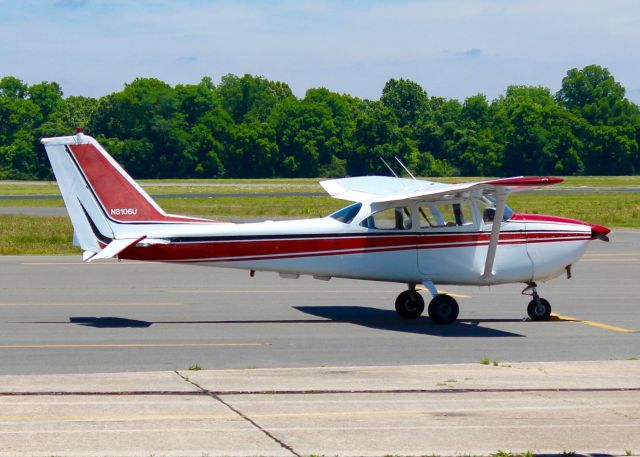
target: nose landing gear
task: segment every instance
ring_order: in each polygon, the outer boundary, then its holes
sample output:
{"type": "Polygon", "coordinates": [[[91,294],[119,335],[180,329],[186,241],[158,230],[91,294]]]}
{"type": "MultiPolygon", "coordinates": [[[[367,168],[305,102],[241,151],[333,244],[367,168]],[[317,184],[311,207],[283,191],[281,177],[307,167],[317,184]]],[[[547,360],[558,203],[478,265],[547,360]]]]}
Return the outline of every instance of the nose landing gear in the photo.
{"type": "Polygon", "coordinates": [[[533,298],[529,303],[527,307],[527,312],[532,321],[547,321],[550,319],[551,311],[551,304],[545,299],[538,296],[537,289],[537,284],[534,282],[530,282],[522,292],[522,295],[529,295],[533,298]]]}

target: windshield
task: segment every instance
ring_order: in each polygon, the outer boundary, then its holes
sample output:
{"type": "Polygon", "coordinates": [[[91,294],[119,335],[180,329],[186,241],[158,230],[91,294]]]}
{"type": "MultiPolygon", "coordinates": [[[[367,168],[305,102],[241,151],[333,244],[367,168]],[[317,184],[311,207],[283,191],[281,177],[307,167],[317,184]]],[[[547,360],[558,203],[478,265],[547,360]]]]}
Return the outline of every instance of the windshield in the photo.
{"type": "Polygon", "coordinates": [[[339,210],[329,215],[329,217],[333,218],[343,223],[347,224],[351,223],[360,210],[362,204],[358,202],[358,203],[353,204],[339,210]]]}

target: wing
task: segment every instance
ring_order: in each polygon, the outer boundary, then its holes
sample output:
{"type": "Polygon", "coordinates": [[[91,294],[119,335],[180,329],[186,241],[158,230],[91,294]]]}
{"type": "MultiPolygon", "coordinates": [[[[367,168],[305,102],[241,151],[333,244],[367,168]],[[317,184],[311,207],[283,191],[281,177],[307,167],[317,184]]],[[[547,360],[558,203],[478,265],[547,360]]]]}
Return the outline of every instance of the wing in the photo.
{"type": "Polygon", "coordinates": [[[365,176],[321,181],[320,184],[330,196],[339,199],[357,202],[362,202],[394,195],[399,195],[418,192],[425,192],[430,190],[441,189],[450,185],[435,182],[383,176],[365,176]]]}
{"type": "Polygon", "coordinates": [[[512,192],[529,188],[556,184],[562,182],[562,178],[548,177],[516,177],[476,182],[456,184],[447,184],[398,178],[375,176],[370,177],[348,178],[325,181],[320,183],[327,192],[333,197],[358,202],[381,203],[399,201],[422,200],[437,200],[449,197],[453,198],[468,197],[471,192],[480,192],[485,195],[494,194],[496,203],[496,210],[486,257],[482,278],[489,279],[493,274],[493,267],[500,234],[501,222],[503,218],[507,196],[512,192]]]}
{"type": "Polygon", "coordinates": [[[357,202],[380,203],[407,200],[436,200],[448,195],[453,196],[467,192],[481,190],[486,194],[501,193],[505,194],[529,188],[555,184],[564,181],[560,178],[550,177],[516,177],[485,181],[455,184],[447,184],[428,181],[379,176],[365,176],[367,177],[346,178],[319,182],[331,197],[357,202]]]}

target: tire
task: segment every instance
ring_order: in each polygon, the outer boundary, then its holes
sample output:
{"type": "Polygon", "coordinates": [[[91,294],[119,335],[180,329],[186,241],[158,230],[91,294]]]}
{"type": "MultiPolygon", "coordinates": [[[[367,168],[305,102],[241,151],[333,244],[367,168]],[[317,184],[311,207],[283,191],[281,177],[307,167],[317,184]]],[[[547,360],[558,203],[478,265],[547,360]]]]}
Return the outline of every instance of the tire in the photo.
{"type": "Polygon", "coordinates": [[[429,305],[428,310],[429,317],[437,324],[451,324],[457,319],[459,312],[459,307],[457,301],[452,297],[445,294],[436,296],[432,299],[429,305]]]}
{"type": "Polygon", "coordinates": [[[406,290],[398,295],[395,304],[395,309],[400,316],[405,319],[414,319],[418,317],[423,313],[425,306],[424,300],[419,293],[406,290]]]}
{"type": "Polygon", "coordinates": [[[547,321],[550,319],[551,311],[551,305],[547,300],[543,298],[539,298],[540,305],[538,305],[535,299],[529,303],[527,308],[527,312],[532,321],[547,321]]]}

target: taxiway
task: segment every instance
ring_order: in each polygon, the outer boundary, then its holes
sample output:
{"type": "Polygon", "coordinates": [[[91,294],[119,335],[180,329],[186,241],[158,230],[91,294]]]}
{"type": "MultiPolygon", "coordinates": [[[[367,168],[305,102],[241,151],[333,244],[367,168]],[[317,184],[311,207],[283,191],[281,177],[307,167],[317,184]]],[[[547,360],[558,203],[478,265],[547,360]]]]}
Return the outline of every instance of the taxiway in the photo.
{"type": "Polygon", "coordinates": [[[0,257],[0,374],[122,372],[184,369],[195,364],[205,369],[275,367],[392,365],[477,362],[484,358],[500,361],[616,360],[640,357],[640,320],[638,290],[640,274],[640,230],[617,230],[611,235],[612,243],[594,242],[584,259],[573,267],[573,279],[560,278],[540,285],[540,294],[551,302],[557,317],[551,322],[529,322],[525,314],[529,297],[520,296],[520,284],[487,288],[467,287],[445,288],[458,296],[461,310],[459,323],[449,326],[437,326],[426,316],[410,322],[398,318],[392,304],[402,285],[332,279],[329,283],[303,277],[298,280],[280,279],[275,273],[258,273],[251,279],[247,272],[185,265],[109,261],[84,264],[76,257],[0,257]]]}

